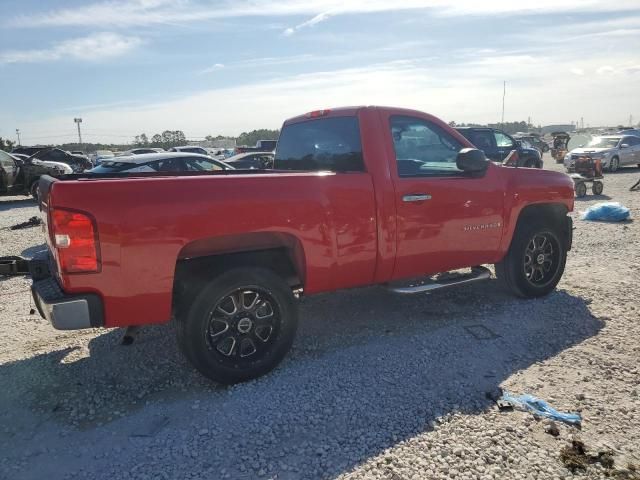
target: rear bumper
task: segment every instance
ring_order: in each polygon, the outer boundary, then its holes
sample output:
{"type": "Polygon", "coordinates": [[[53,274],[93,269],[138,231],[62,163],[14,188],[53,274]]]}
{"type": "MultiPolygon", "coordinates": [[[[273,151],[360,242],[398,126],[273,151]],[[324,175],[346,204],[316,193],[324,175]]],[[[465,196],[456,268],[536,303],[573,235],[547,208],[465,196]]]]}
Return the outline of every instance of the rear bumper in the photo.
{"type": "Polygon", "coordinates": [[[50,277],[33,282],[32,293],[38,311],[42,317],[46,319],[58,330],[73,330],[100,327],[104,325],[103,303],[100,297],[96,294],[67,295],[63,293],[54,277],[50,277]]]}

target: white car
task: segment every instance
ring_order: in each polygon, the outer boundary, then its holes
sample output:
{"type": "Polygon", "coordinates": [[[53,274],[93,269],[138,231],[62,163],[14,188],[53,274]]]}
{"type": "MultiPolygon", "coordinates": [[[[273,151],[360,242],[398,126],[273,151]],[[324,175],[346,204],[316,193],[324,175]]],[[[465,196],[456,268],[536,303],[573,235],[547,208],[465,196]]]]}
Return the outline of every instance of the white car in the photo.
{"type": "Polygon", "coordinates": [[[127,173],[150,172],[201,172],[223,170],[231,170],[235,168],[223,162],[213,159],[208,156],[185,152],[163,152],[161,153],[153,153],[123,156],[117,156],[109,159],[105,159],[97,166],[85,173],[92,174],[106,174],[122,172],[127,173]]]}
{"type": "Polygon", "coordinates": [[[640,166],[640,137],[633,135],[607,135],[593,138],[587,146],[574,149],[569,152],[564,158],[564,166],[568,171],[572,171],[575,166],[575,162],[578,157],[587,155],[595,159],[600,159],[603,169],[612,172],[617,171],[619,167],[629,165],[636,165],[640,166]]]}

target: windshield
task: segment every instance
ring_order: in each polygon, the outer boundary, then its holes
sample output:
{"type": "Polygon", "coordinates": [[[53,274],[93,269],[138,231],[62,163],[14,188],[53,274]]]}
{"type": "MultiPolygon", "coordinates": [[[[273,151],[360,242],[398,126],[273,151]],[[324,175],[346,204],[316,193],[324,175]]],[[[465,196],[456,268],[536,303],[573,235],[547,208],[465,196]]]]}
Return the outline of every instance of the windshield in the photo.
{"type": "Polygon", "coordinates": [[[611,138],[596,137],[589,142],[588,146],[596,148],[613,148],[617,146],[619,142],[621,137],[609,137],[611,138]]]}

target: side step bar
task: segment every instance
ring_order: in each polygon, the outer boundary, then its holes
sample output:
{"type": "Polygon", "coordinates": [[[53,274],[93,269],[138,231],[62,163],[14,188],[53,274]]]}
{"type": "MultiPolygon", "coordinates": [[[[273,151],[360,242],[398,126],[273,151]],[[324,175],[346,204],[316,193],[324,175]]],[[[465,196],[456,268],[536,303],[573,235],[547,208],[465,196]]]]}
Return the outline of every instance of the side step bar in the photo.
{"type": "Polygon", "coordinates": [[[397,287],[389,286],[388,289],[394,293],[403,294],[413,294],[429,292],[436,290],[490,279],[491,277],[491,271],[485,267],[478,266],[472,268],[470,273],[458,276],[459,277],[439,281],[437,280],[429,280],[420,285],[414,286],[401,286],[397,287]]]}

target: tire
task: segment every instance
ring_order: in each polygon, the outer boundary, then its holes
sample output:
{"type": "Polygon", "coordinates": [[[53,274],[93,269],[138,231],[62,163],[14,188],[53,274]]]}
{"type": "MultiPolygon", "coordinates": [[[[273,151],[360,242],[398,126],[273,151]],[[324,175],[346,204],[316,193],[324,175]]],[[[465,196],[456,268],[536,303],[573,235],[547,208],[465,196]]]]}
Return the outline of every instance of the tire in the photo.
{"type": "Polygon", "coordinates": [[[592,191],[593,195],[601,195],[603,191],[603,187],[604,187],[603,183],[599,181],[594,181],[592,187],[592,191]]]}
{"type": "Polygon", "coordinates": [[[297,305],[291,289],[284,280],[267,269],[257,268],[238,268],[228,271],[205,284],[197,295],[186,312],[178,315],[178,343],[185,356],[199,372],[210,379],[223,384],[233,384],[249,380],[266,374],[278,365],[288,352],[294,340],[298,321],[297,305]]]}
{"type": "Polygon", "coordinates": [[[29,189],[30,196],[31,195],[37,202],[39,197],[38,192],[39,181],[37,180],[33,182],[32,183],[29,189]]]}
{"type": "Polygon", "coordinates": [[[575,192],[577,197],[580,198],[586,196],[587,192],[587,188],[585,183],[581,181],[575,185],[575,192]]]}
{"type": "Polygon", "coordinates": [[[533,298],[546,295],[553,291],[562,277],[566,262],[566,244],[559,228],[540,219],[535,219],[526,223],[522,222],[518,224],[508,252],[504,259],[495,265],[496,275],[502,286],[517,296],[525,298],[533,298]]]}
{"type": "Polygon", "coordinates": [[[619,168],[619,158],[617,157],[613,157],[610,162],[609,166],[608,171],[612,173],[616,172],[619,168]]]}

